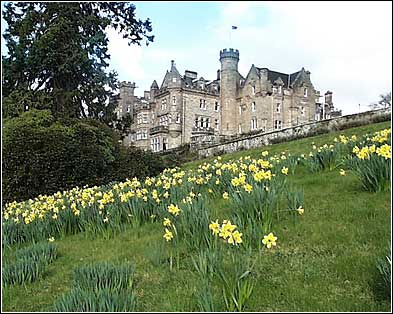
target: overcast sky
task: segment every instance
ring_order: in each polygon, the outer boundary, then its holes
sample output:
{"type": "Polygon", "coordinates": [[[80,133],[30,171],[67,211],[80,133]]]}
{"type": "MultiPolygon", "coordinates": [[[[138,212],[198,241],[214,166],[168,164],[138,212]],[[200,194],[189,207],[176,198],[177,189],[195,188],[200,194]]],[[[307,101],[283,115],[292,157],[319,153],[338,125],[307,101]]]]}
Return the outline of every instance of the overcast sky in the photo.
{"type": "Polygon", "coordinates": [[[333,91],[333,100],[336,108],[343,110],[343,115],[358,112],[368,110],[368,104],[379,99],[379,94],[391,91],[392,81],[392,2],[246,2],[135,2],[137,18],[151,18],[155,40],[148,46],[128,46],[126,41],[114,31],[109,30],[109,51],[111,55],[110,67],[118,72],[120,80],[137,82],[136,95],[143,95],[143,90],[148,90],[154,78],[161,85],[165,73],[173,58],[181,75],[186,70],[192,70],[210,81],[216,77],[216,71],[220,68],[219,53],[220,49],[232,47],[240,50],[239,72],[245,77],[252,65],[286,73],[292,73],[299,70],[303,67],[311,72],[311,79],[315,88],[323,94],[328,90],[333,91]],[[237,30],[231,30],[232,25],[237,26],[237,30]]]}

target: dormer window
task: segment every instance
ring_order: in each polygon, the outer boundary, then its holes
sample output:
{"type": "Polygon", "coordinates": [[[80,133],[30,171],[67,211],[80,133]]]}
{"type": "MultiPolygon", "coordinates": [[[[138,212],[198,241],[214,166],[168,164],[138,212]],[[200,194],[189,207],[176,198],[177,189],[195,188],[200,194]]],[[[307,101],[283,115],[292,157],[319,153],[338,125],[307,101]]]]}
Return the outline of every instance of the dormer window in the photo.
{"type": "Polygon", "coordinates": [[[304,88],[304,97],[308,97],[308,88],[304,88]]]}
{"type": "Polygon", "coordinates": [[[256,90],[254,85],[253,87],[252,85],[252,95],[255,95],[256,90]]]}

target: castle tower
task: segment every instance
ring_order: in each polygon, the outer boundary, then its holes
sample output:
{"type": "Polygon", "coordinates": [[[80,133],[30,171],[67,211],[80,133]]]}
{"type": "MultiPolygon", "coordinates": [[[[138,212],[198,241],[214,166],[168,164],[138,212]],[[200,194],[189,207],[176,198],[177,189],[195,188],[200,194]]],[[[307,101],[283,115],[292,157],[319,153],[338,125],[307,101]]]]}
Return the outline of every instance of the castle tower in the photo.
{"type": "Polygon", "coordinates": [[[220,91],[221,107],[221,135],[233,135],[237,133],[237,126],[238,122],[237,115],[238,111],[236,110],[237,106],[236,100],[238,89],[239,75],[238,71],[239,51],[231,48],[229,49],[223,49],[220,53],[221,70],[220,77],[220,83],[221,87],[220,91]]]}
{"type": "Polygon", "coordinates": [[[118,107],[117,112],[118,118],[120,118],[124,116],[128,113],[132,116],[133,112],[134,97],[134,91],[136,87],[135,83],[133,83],[124,81],[120,83],[120,95],[118,107]]]}

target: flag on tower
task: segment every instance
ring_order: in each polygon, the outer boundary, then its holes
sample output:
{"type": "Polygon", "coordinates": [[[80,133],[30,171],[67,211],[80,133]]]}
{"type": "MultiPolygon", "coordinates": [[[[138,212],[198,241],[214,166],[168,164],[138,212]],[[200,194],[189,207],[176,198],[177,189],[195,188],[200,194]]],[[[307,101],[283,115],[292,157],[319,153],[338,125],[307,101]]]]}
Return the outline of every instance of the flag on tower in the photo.
{"type": "Polygon", "coordinates": [[[232,26],[232,30],[238,29],[237,28],[237,26],[232,26]]]}

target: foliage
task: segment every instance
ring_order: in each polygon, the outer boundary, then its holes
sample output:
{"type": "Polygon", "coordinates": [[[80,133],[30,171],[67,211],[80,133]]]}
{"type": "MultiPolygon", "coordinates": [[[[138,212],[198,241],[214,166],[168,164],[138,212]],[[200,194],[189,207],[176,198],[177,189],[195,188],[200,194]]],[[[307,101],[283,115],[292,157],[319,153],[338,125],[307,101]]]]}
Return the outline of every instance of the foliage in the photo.
{"type": "Polygon", "coordinates": [[[29,247],[19,250],[16,252],[15,257],[18,259],[26,259],[32,261],[39,261],[41,260],[47,264],[49,264],[53,262],[57,257],[57,247],[55,244],[51,243],[41,242],[43,243],[38,243],[29,247]]]}
{"type": "Polygon", "coordinates": [[[87,120],[67,119],[58,122],[48,110],[30,110],[19,117],[5,120],[3,131],[3,201],[22,200],[78,186],[107,184],[112,181],[118,181],[137,176],[142,177],[158,174],[164,167],[163,161],[159,156],[133,148],[125,148],[119,144],[119,136],[108,127],[101,123],[91,119],[87,120]]]}
{"type": "Polygon", "coordinates": [[[133,290],[134,288],[134,265],[128,263],[118,265],[107,262],[101,262],[87,265],[75,268],[74,272],[73,289],[64,295],[55,302],[54,307],[56,311],[87,312],[101,311],[118,312],[125,312],[134,311],[136,307],[136,295],[133,290]]]}
{"type": "Polygon", "coordinates": [[[113,92],[118,86],[117,75],[114,71],[107,74],[106,70],[109,65],[108,42],[106,31],[110,27],[122,34],[129,44],[139,44],[146,38],[146,44],[153,41],[151,22],[138,20],[135,15],[135,5],[125,2],[75,2],[71,3],[49,2],[7,2],[2,13],[7,26],[3,35],[9,52],[3,59],[3,99],[4,103],[3,114],[6,118],[20,115],[26,107],[40,109],[50,109],[55,116],[78,117],[90,117],[108,123],[115,119],[114,111],[117,96],[113,92]]]}
{"type": "Polygon", "coordinates": [[[390,247],[389,253],[385,256],[378,258],[377,263],[377,268],[383,281],[383,286],[385,291],[389,291],[390,293],[391,285],[391,249],[390,247]]]}
{"type": "Polygon", "coordinates": [[[380,97],[380,100],[376,103],[371,104],[370,107],[373,109],[378,109],[391,107],[391,92],[389,92],[385,94],[382,94],[378,97],[380,97]]]}
{"type": "Polygon", "coordinates": [[[15,261],[4,265],[2,273],[3,283],[7,285],[24,284],[32,282],[42,277],[42,276],[46,270],[47,265],[53,262],[57,257],[57,249],[55,245],[50,243],[39,243],[23,249],[16,252],[15,257],[15,261]]]}
{"type": "Polygon", "coordinates": [[[103,263],[96,263],[79,267],[74,270],[74,281],[73,286],[82,290],[96,291],[105,290],[114,293],[128,289],[132,289],[134,277],[135,267],[131,264],[116,265],[112,263],[105,262],[103,263]]]}
{"type": "Polygon", "coordinates": [[[84,290],[77,288],[73,288],[70,292],[64,295],[54,303],[54,311],[59,312],[131,312],[135,311],[136,305],[136,294],[120,293],[115,293],[105,290],[96,291],[84,290]]]}

